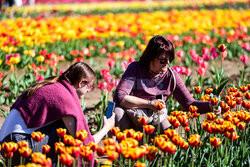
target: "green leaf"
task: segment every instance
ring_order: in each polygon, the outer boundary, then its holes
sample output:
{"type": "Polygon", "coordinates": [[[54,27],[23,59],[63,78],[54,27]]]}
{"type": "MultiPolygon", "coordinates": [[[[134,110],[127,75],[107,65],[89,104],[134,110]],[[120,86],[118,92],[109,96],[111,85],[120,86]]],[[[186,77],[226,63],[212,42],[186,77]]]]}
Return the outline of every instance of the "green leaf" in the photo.
{"type": "Polygon", "coordinates": [[[226,80],[222,82],[218,89],[214,89],[212,93],[213,95],[218,96],[219,96],[221,92],[224,88],[229,80],[227,78],[226,80]]]}
{"type": "Polygon", "coordinates": [[[0,110],[2,114],[5,118],[9,115],[8,114],[5,110],[1,109],[0,110]]]}

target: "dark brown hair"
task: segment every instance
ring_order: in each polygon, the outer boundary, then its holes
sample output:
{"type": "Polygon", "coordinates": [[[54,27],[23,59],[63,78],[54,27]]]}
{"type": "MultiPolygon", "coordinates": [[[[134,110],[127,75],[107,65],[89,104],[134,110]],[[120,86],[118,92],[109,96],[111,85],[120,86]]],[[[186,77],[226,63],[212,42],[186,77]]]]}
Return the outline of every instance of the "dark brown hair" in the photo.
{"type": "Polygon", "coordinates": [[[174,54],[175,56],[173,44],[167,39],[162,36],[158,35],[150,39],[150,40],[145,50],[142,54],[141,58],[140,56],[139,64],[144,67],[148,68],[149,67],[149,63],[159,56],[163,54],[170,56],[170,61],[171,63],[174,59],[174,54]]]}
{"type": "Polygon", "coordinates": [[[79,83],[82,79],[87,78],[96,76],[95,75],[95,73],[89,65],[83,62],[77,62],[69,67],[61,76],[54,76],[47,78],[42,81],[36,83],[30,86],[20,97],[23,98],[27,98],[34,94],[36,90],[46,85],[52,84],[57,82],[59,80],[67,80],[71,85],[75,85],[79,83]]]}

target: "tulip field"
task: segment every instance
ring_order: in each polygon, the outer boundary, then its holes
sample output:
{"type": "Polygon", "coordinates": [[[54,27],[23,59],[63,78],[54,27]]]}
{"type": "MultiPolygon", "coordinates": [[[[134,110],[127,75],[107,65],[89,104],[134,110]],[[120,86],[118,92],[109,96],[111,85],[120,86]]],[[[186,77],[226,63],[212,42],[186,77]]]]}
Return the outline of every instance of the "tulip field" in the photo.
{"type": "MultiPolygon", "coordinates": [[[[31,6],[4,8],[0,15],[0,109],[3,117],[7,117],[10,107],[21,93],[33,83],[40,81],[50,76],[60,75],[70,65],[79,61],[85,61],[94,69],[97,75],[94,84],[97,100],[91,107],[87,99],[82,99],[81,104],[87,118],[93,134],[102,128],[106,108],[122,75],[130,63],[138,60],[147,45],[148,41],[155,35],[162,35],[174,43],[175,49],[175,59],[170,65],[181,77],[189,91],[196,100],[210,101],[214,108],[221,108],[221,114],[217,116],[213,113],[199,114],[196,106],[190,106],[188,111],[184,111],[176,100],[172,97],[166,102],[169,116],[169,121],[174,129],[166,129],[162,135],[159,129],[149,124],[147,119],[143,117],[138,120],[141,126],[141,131],[130,129],[122,131],[117,127],[111,129],[112,138],[105,137],[100,144],[95,143],[83,144],[87,132],[83,130],[76,133],[75,139],[66,133],[66,129],[57,129],[57,133],[61,140],[57,142],[54,146],[44,145],[41,152],[32,152],[26,141],[2,143],[0,148],[3,155],[0,159],[0,166],[10,166],[13,155],[18,154],[20,158],[20,167],[27,166],[52,166],[52,160],[47,156],[53,146],[58,156],[58,166],[86,166],[94,163],[98,166],[141,167],[166,166],[195,167],[199,166],[218,167],[227,166],[250,167],[250,126],[250,65],[249,61],[250,45],[250,13],[248,0],[199,0],[189,0],[173,1],[149,1],[109,2],[70,4],[57,4],[51,5],[39,4],[31,6]],[[85,111],[89,108],[93,108],[91,114],[85,111]]],[[[31,136],[36,142],[40,142],[45,135],[34,131],[31,136]]]]}

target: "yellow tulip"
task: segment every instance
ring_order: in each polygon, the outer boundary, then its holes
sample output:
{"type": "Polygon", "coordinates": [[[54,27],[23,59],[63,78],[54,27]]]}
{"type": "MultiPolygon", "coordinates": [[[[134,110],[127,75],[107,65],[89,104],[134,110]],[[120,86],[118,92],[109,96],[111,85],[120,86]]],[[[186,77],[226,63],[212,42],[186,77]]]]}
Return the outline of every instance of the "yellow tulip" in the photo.
{"type": "Polygon", "coordinates": [[[41,55],[37,57],[37,61],[40,62],[44,62],[45,59],[43,55],[42,57],[41,55]]]}

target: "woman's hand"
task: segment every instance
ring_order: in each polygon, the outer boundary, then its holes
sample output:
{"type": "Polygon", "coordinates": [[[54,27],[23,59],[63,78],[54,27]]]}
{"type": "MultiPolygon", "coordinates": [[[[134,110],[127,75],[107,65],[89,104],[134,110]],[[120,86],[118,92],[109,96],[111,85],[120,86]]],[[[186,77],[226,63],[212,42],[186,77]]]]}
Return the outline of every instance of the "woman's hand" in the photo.
{"type": "Polygon", "coordinates": [[[109,130],[115,126],[115,113],[113,112],[111,117],[108,119],[107,118],[105,115],[103,119],[104,124],[103,128],[107,128],[107,130],[109,130]]]}
{"type": "Polygon", "coordinates": [[[213,112],[217,115],[220,115],[221,113],[221,109],[220,105],[217,109],[213,108],[213,112]]]}
{"type": "Polygon", "coordinates": [[[156,103],[158,102],[162,102],[160,103],[164,104],[163,108],[166,108],[166,105],[164,101],[160,99],[154,99],[156,100],[149,101],[150,105],[150,109],[152,109],[154,111],[158,111],[157,107],[156,109],[156,103]]]}

